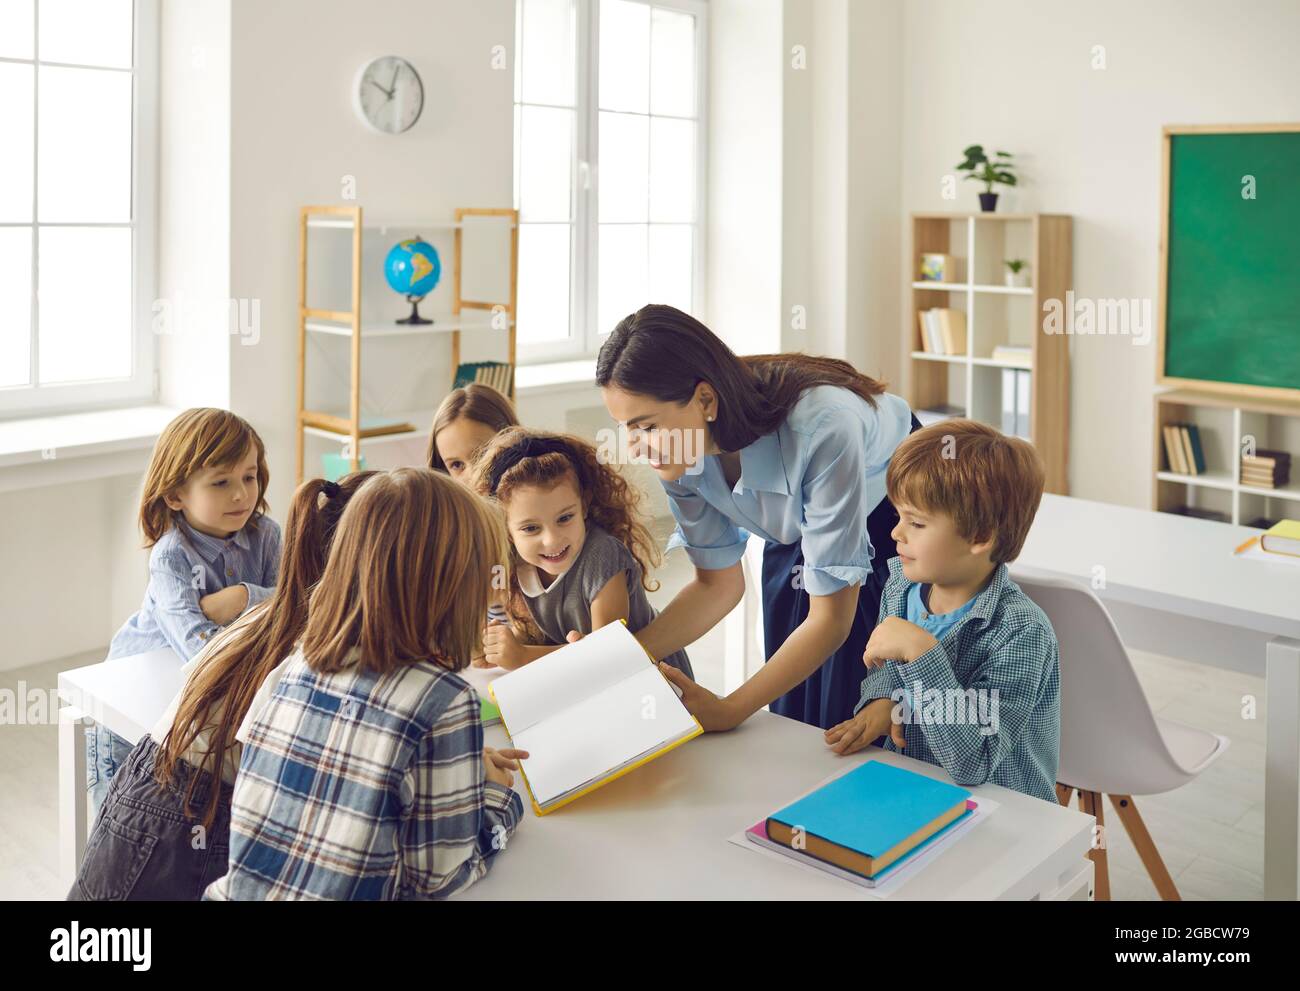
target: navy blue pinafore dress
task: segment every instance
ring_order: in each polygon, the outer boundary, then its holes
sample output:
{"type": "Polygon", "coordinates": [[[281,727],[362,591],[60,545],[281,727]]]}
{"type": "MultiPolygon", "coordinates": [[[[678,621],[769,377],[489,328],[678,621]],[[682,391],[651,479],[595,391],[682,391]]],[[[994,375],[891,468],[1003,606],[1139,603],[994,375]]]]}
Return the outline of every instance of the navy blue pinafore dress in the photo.
{"type": "MultiPolygon", "coordinates": [[[[872,573],[860,589],[852,628],[843,645],[803,682],[769,704],[770,711],[826,729],[851,718],[867,671],[861,657],[878,618],[881,593],[888,576],[888,559],[896,555],[892,533],[900,517],[886,495],[868,517],[868,533],[873,552],[872,573]]],[[[807,617],[809,609],[809,593],[791,581],[796,568],[802,568],[803,558],[801,543],[781,544],[767,540],[764,549],[762,569],[762,592],[765,659],[769,660],[807,617]]],[[[911,419],[911,433],[922,427],[914,414],[911,419]]]]}

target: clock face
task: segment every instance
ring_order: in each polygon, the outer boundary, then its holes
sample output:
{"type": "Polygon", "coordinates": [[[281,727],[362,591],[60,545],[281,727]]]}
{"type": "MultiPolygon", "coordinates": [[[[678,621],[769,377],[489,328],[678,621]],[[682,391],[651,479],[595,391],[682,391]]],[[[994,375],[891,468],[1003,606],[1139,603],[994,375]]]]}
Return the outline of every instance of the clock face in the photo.
{"type": "Polygon", "coordinates": [[[354,108],[363,121],[374,129],[383,133],[396,134],[408,130],[419,119],[424,101],[423,86],[418,74],[410,63],[396,56],[383,56],[368,63],[359,70],[354,85],[354,108]]]}

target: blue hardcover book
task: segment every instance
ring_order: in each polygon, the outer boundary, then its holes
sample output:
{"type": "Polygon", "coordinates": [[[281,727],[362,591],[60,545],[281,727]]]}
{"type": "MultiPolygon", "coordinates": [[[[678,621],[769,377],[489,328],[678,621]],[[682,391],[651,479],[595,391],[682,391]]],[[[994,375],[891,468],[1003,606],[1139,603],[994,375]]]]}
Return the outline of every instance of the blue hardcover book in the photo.
{"type": "Polygon", "coordinates": [[[873,759],[766,818],[768,839],[870,879],[967,812],[968,790],[873,759]]]}

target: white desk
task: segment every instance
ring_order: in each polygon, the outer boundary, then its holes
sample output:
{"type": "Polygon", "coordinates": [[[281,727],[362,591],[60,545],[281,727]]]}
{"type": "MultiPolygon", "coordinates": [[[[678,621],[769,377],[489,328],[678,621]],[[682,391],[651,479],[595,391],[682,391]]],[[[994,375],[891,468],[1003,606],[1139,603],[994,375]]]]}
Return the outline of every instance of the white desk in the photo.
{"type": "MultiPolygon", "coordinates": [[[[457,897],[476,899],[715,899],[850,900],[868,897],[853,884],[741,849],[726,839],[786,804],[835,771],[869,759],[883,760],[944,781],[952,781],[940,767],[872,747],[846,758],[830,753],[818,728],[760,710],[733,732],[706,734],[544,818],[536,816],[525,796],[526,817],[485,878],[457,897]]],[[[1089,852],[1095,818],[995,785],[969,789],[1000,803],[1000,807],[902,886],[893,899],[1061,899],[1090,897],[1093,875],[1089,852]]],[[[506,746],[507,736],[499,725],[486,731],[489,745],[506,746]]]]}
{"type": "Polygon", "coordinates": [[[1232,557],[1232,550],[1259,531],[1243,527],[1054,495],[1045,495],[1022,553],[1011,567],[1012,573],[1068,577],[1090,584],[1111,609],[1126,644],[1235,670],[1262,671],[1266,679],[1265,854],[1265,898],[1295,900],[1300,889],[1300,567],[1232,557]]]}
{"type": "MultiPolygon", "coordinates": [[[[707,734],[566,807],[540,819],[531,812],[489,874],[465,894],[477,898],[782,898],[841,899],[863,897],[854,886],[737,848],[726,838],[792,799],[837,769],[871,756],[949,781],[938,767],[876,749],[839,759],[823,745],[821,730],[761,711],[732,733],[707,734]]],[[[1002,805],[900,890],[899,898],[1011,899],[1089,897],[1093,867],[1087,858],[1094,820],[1089,816],[992,785],[973,789],[1002,805]]],[[[61,672],[59,694],[66,703],[60,725],[60,863],[69,886],[75,877],[86,841],[83,713],[95,713],[105,726],[134,743],[148,731],[182,684],[179,660],[168,650],[61,672]]],[[[485,730],[489,745],[507,746],[505,731],[499,725],[485,730]]]]}
{"type": "Polygon", "coordinates": [[[85,750],[85,735],[97,721],[134,746],[151,728],[183,685],[181,657],[169,648],[59,672],[58,693],[62,703],[59,725],[59,800],[60,872],[69,887],[75,879],[87,838],[87,804],[85,750]]]}

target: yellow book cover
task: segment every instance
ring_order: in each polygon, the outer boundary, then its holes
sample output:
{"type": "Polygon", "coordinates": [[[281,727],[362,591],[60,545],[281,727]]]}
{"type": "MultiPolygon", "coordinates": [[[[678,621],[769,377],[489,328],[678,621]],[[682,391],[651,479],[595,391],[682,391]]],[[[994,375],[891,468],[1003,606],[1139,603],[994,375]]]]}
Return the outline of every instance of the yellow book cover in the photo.
{"type": "Polygon", "coordinates": [[[1287,554],[1293,556],[1300,556],[1300,521],[1290,520],[1281,520],[1263,534],[1261,538],[1261,548],[1271,553],[1287,554]]]}
{"type": "Polygon", "coordinates": [[[501,713],[502,724],[515,747],[529,751],[532,756],[518,763],[535,814],[542,817],[646,764],[703,733],[702,725],[681,704],[671,685],[623,622],[608,625],[491,683],[488,691],[501,713]],[[675,719],[682,731],[654,737],[616,753],[610,763],[592,763],[591,740],[598,739],[607,751],[627,725],[643,729],[648,725],[643,711],[647,694],[658,694],[669,708],[676,704],[676,714],[665,712],[660,717],[675,719]],[[595,689],[586,699],[568,694],[581,682],[583,668],[610,674],[613,682],[603,690],[595,689]],[[620,682],[631,686],[627,701],[637,712],[630,720],[618,718],[617,691],[620,682]],[[633,669],[625,679],[613,666],[630,664],[634,650],[652,662],[645,675],[633,669]],[[558,685],[567,703],[558,722],[544,711],[558,685]],[[520,732],[511,729],[511,721],[522,710],[526,724],[520,732]],[[552,743],[553,750],[530,743],[539,735],[552,743]],[[589,724],[603,720],[610,724],[593,730],[589,724]],[[529,764],[539,760],[543,762],[529,774],[529,764]]]}

